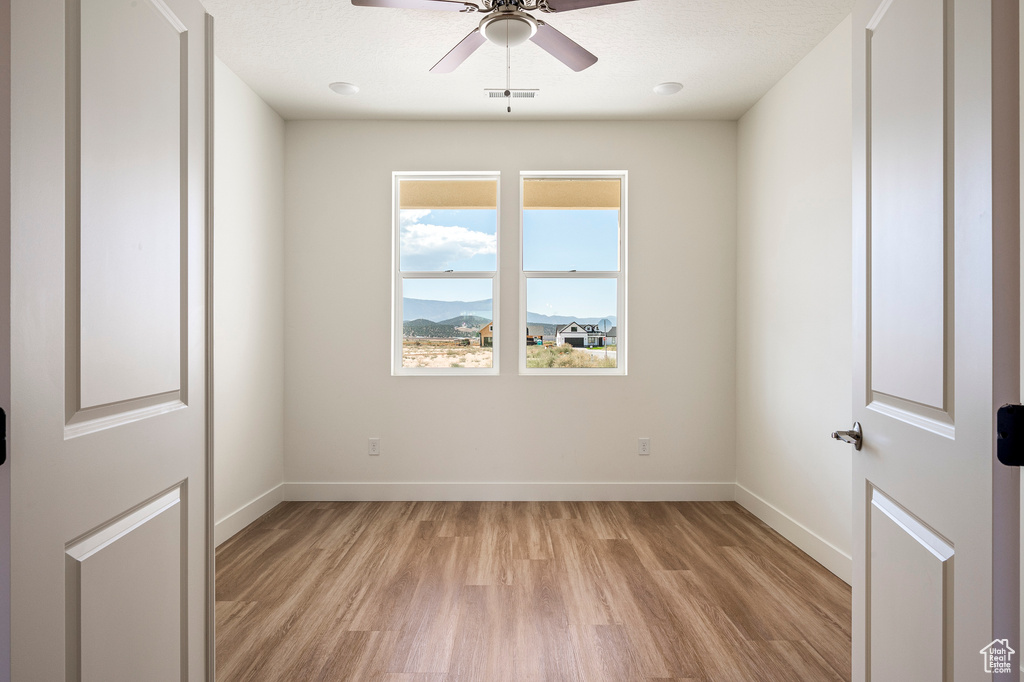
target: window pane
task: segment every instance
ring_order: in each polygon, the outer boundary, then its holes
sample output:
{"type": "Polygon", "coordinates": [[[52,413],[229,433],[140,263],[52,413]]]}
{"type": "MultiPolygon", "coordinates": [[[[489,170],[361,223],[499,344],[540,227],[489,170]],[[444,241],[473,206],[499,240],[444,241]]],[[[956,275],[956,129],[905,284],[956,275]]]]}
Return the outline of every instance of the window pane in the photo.
{"type": "Polygon", "coordinates": [[[492,319],[492,279],[402,279],[403,303],[402,366],[406,368],[492,367],[494,330],[492,319]]]}
{"type": "Polygon", "coordinates": [[[619,271],[619,234],[620,180],[606,179],[525,179],[523,185],[523,266],[525,271],[619,271]]]}
{"type": "Polygon", "coordinates": [[[523,253],[524,271],[617,271],[619,267],[618,260],[618,211],[606,210],[524,210],[523,215],[523,253]]]}
{"type": "Polygon", "coordinates": [[[528,368],[552,367],[556,368],[603,367],[617,367],[617,329],[616,325],[617,295],[617,279],[550,279],[529,278],[527,282],[527,297],[526,362],[528,368]]]}
{"type": "Polygon", "coordinates": [[[399,184],[400,270],[405,271],[477,271],[492,272],[496,270],[497,233],[497,180],[443,180],[401,180],[399,184]]]}

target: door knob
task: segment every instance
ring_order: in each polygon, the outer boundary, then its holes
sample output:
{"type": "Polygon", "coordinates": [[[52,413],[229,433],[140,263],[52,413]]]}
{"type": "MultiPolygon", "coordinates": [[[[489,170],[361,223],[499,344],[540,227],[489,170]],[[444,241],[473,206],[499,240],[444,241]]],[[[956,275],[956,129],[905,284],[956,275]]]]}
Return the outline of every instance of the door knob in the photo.
{"type": "Polygon", "coordinates": [[[855,422],[851,430],[843,431],[835,431],[830,435],[833,439],[854,445],[855,450],[861,450],[862,444],[862,430],[859,422],[855,422]]]}

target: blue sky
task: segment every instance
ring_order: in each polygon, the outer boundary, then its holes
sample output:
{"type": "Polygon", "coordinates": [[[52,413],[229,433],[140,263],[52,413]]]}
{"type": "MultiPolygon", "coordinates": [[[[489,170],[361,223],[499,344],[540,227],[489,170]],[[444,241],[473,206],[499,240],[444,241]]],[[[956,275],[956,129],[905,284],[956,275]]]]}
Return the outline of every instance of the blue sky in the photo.
{"type": "Polygon", "coordinates": [[[424,300],[451,301],[464,301],[468,302],[492,299],[492,279],[404,279],[403,284],[403,297],[424,300]]]}
{"type": "MultiPolygon", "coordinates": [[[[403,271],[495,271],[497,210],[402,210],[400,218],[400,266],[403,271]]],[[[614,271],[618,269],[618,210],[526,210],[523,217],[523,256],[525,270],[586,271],[614,271]]],[[[616,281],[612,279],[574,280],[529,279],[527,290],[527,308],[532,313],[584,317],[614,316],[616,312],[616,281]]],[[[403,294],[407,298],[452,301],[471,301],[491,298],[491,279],[481,280],[405,280],[403,294]]]]}
{"type": "Polygon", "coordinates": [[[599,271],[614,271],[618,269],[618,210],[528,210],[523,212],[523,266],[526,271],[558,270],[599,271]]]}
{"type": "Polygon", "coordinates": [[[617,281],[613,279],[533,279],[527,279],[527,311],[543,315],[560,315],[584,318],[595,317],[612,317],[616,316],[617,300],[616,291],[617,281]]]}

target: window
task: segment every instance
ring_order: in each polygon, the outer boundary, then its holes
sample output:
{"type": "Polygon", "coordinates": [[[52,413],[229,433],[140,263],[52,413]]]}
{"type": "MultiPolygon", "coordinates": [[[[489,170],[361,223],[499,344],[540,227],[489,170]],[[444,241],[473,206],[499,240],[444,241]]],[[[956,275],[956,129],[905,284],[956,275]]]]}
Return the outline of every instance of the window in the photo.
{"type": "Polygon", "coordinates": [[[541,342],[523,345],[519,356],[520,373],[579,374],[626,374],[626,172],[605,172],[601,173],[523,173],[521,177],[521,235],[520,328],[536,341],[539,331],[541,342]]]}
{"type": "Polygon", "coordinates": [[[498,245],[498,173],[395,173],[393,191],[393,272],[392,373],[397,375],[496,374],[498,369],[497,281],[498,245]]]}

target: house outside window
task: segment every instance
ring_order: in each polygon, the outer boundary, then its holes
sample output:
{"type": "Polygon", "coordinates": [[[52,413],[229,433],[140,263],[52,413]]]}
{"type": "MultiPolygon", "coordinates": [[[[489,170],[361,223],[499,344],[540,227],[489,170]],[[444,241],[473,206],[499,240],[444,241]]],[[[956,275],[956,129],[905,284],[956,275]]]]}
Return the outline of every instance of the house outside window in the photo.
{"type": "Polygon", "coordinates": [[[393,174],[393,226],[392,375],[485,375],[498,373],[499,341],[496,323],[498,319],[498,173],[413,173],[397,172],[393,174]]]}
{"type": "Polygon", "coordinates": [[[621,171],[603,172],[525,172],[521,174],[521,213],[520,328],[527,338],[536,340],[538,328],[542,328],[542,343],[522,344],[519,355],[520,374],[575,374],[626,375],[626,322],[627,172],[621,171]]]}
{"type": "Polygon", "coordinates": [[[481,347],[486,348],[493,348],[494,342],[493,323],[489,323],[480,328],[480,335],[481,347]]]}

